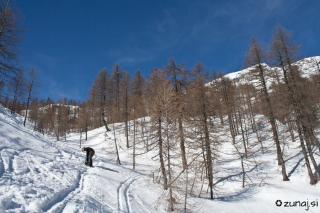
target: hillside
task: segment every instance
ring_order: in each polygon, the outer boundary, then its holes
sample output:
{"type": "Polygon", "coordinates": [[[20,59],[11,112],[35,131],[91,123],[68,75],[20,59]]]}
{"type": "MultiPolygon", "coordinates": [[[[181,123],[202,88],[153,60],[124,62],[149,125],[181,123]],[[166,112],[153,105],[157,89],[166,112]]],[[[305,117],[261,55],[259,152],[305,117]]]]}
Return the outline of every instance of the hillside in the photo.
{"type": "MultiPolygon", "coordinates": [[[[293,65],[296,65],[300,67],[302,72],[302,76],[304,77],[308,77],[312,75],[319,74],[319,68],[315,62],[316,60],[319,64],[320,62],[320,56],[315,56],[313,57],[305,58],[294,63],[293,65]]],[[[245,69],[227,74],[224,76],[230,79],[240,79],[243,75],[247,74],[250,69],[253,69],[251,68],[247,68],[245,69]]],[[[281,69],[277,67],[269,67],[268,65],[264,64],[265,66],[273,72],[277,72],[279,76],[280,74],[281,76],[281,69]]]]}
{"type": "MultiPolygon", "coordinates": [[[[59,142],[31,130],[33,125],[29,123],[27,128],[22,126],[23,119],[18,115],[12,116],[7,109],[0,106],[0,155],[0,206],[1,212],[164,212],[167,207],[166,194],[157,178],[159,166],[156,149],[145,153],[143,143],[137,140],[137,144],[136,171],[132,171],[132,148],[125,148],[125,136],[123,132],[123,124],[114,124],[115,132],[110,132],[106,135],[104,127],[89,132],[87,141],[82,140],[82,145],[91,147],[96,150],[96,154],[93,158],[94,168],[89,168],[84,165],[85,154],[80,152],[79,145],[80,134],[74,134],[68,135],[67,140],[59,142]],[[114,136],[118,143],[122,165],[117,165],[115,155],[114,136]]],[[[266,140],[264,144],[264,153],[258,150],[253,133],[249,135],[252,152],[248,160],[244,160],[246,175],[245,187],[242,189],[242,179],[241,160],[230,140],[226,126],[218,126],[220,131],[216,133],[221,142],[217,159],[214,168],[215,200],[205,199],[207,187],[200,190],[201,183],[194,183],[190,193],[187,198],[189,212],[303,212],[307,210],[311,212],[319,212],[318,200],[320,195],[319,184],[313,186],[309,185],[308,177],[303,158],[298,142],[284,144],[286,165],[290,181],[286,182],[281,181],[280,168],[276,162],[276,155],[272,140],[268,135],[268,126],[264,124],[262,133],[266,140]],[[282,200],[282,206],[276,206],[276,200],[282,200]],[[285,202],[291,202],[291,207],[284,207],[285,202]],[[296,200],[300,202],[292,206],[296,200]]],[[[176,200],[175,209],[183,209],[184,194],[177,189],[174,193],[176,200]]],[[[183,185],[186,179],[178,177],[178,183],[183,185]]],[[[190,172],[189,181],[195,180],[195,174],[190,172]]],[[[137,132],[137,138],[142,138],[141,132],[137,132]]],[[[193,150],[188,149],[188,155],[192,155],[193,150]]],[[[320,160],[318,151],[316,151],[318,161],[320,160]]],[[[179,164],[179,160],[175,160],[175,164],[179,164]]],[[[263,115],[259,117],[263,122],[263,115]]],[[[180,171],[173,173],[177,175],[180,171]]]]}
{"type": "MultiPolygon", "coordinates": [[[[84,165],[85,154],[80,151],[79,144],[74,141],[58,142],[31,130],[31,124],[26,128],[23,127],[23,117],[16,115],[11,115],[8,110],[0,106],[0,189],[0,212],[156,212],[153,208],[149,207],[156,198],[153,191],[156,187],[150,188],[149,179],[142,176],[137,172],[131,170],[117,165],[107,160],[97,147],[97,153],[94,157],[95,168],[89,168],[84,165]],[[143,195],[149,195],[145,197],[141,195],[143,189],[143,195]],[[134,193],[135,197],[131,197],[134,193]]],[[[99,134],[91,139],[94,140],[99,140],[99,134]]],[[[90,133],[90,135],[98,134],[99,130],[90,133]]]]}
{"type": "MultiPolygon", "coordinates": [[[[320,56],[315,56],[313,57],[305,58],[301,60],[300,60],[293,64],[299,67],[302,73],[302,77],[311,77],[312,75],[316,75],[320,74],[320,56]]],[[[234,72],[224,75],[224,77],[234,80],[241,83],[252,81],[252,79],[248,79],[248,74],[251,69],[254,67],[250,67],[236,72],[234,72]]],[[[268,76],[267,81],[269,86],[272,82],[276,82],[277,77],[281,82],[281,79],[283,75],[282,70],[278,67],[271,67],[266,64],[263,64],[265,68],[266,75],[268,76]]]]}

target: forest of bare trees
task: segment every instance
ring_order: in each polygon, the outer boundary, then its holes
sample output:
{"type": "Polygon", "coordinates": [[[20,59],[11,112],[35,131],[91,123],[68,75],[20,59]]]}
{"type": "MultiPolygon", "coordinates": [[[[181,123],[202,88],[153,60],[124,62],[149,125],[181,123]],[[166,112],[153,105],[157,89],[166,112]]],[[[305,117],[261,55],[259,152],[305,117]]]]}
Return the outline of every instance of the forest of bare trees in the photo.
{"type": "MultiPolygon", "coordinates": [[[[15,64],[16,52],[15,47],[20,38],[20,30],[12,30],[18,27],[16,18],[4,1],[0,7],[0,85],[8,87],[8,94],[1,93],[1,104],[13,113],[21,113],[34,124],[34,129],[44,134],[52,135],[58,140],[66,140],[69,132],[85,133],[85,137],[79,140],[88,140],[88,131],[102,127],[108,132],[115,131],[114,123],[123,123],[121,131],[126,135],[126,146],[121,149],[132,150],[132,166],[135,170],[136,156],[156,150],[157,155],[151,158],[159,163],[159,170],[154,172],[154,177],[167,193],[170,211],[174,211],[175,205],[185,205],[188,196],[208,197],[213,199],[215,190],[214,173],[218,162],[222,161],[220,146],[223,142],[231,143],[242,162],[243,188],[246,182],[244,163],[254,161],[254,152],[264,153],[265,147],[264,142],[269,139],[262,133],[262,126],[267,127],[276,152],[275,163],[280,166],[282,181],[289,181],[286,165],[287,160],[284,151],[285,144],[299,141],[310,180],[310,184],[316,184],[320,177],[320,171],[315,158],[315,150],[320,150],[320,144],[316,131],[319,127],[320,70],[318,61],[312,61],[319,71],[316,75],[306,78],[301,75],[300,67],[295,64],[301,57],[299,50],[300,46],[293,41],[291,32],[279,25],[276,26],[272,34],[272,42],[266,50],[253,36],[243,64],[247,71],[240,79],[231,79],[206,68],[201,62],[197,62],[191,69],[187,69],[183,63],[177,63],[171,58],[163,68],[155,68],[147,78],[137,69],[133,77],[117,63],[109,70],[105,68],[98,72],[88,93],[88,99],[82,102],[62,98],[56,103],[49,98],[40,100],[36,96],[35,89],[41,85],[40,73],[34,67],[25,72],[15,64]],[[223,133],[229,140],[222,141],[219,137],[223,133]],[[185,198],[178,200],[174,191],[185,198]],[[280,125],[285,127],[285,131],[278,130],[280,125]],[[220,132],[226,126],[227,132],[220,132]],[[284,138],[284,132],[291,136],[284,138]],[[255,139],[249,141],[249,135],[255,139]],[[13,31],[18,34],[10,35],[13,31]]],[[[116,153],[119,147],[115,139],[114,144],[116,153]]],[[[120,159],[118,154],[118,164],[120,159]]]]}

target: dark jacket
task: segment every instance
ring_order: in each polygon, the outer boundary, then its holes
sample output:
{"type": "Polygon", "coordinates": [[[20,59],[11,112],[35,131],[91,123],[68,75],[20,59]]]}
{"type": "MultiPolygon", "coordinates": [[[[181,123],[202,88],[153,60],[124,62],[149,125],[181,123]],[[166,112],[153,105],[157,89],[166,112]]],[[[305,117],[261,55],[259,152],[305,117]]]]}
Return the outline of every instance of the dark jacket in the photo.
{"type": "Polygon", "coordinates": [[[85,147],[84,150],[85,151],[86,151],[87,156],[91,155],[92,157],[95,153],[94,149],[93,149],[89,147],[85,147]]]}

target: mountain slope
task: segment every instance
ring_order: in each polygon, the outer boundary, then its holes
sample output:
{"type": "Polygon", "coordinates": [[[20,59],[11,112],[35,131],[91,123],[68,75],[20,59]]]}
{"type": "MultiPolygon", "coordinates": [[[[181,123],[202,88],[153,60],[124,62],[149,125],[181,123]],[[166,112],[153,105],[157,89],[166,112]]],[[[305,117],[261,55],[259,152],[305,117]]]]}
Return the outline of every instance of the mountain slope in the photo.
{"type": "MultiPolygon", "coordinates": [[[[320,56],[315,56],[313,57],[305,58],[296,62],[292,65],[297,65],[300,69],[302,73],[302,77],[309,77],[313,75],[319,75],[320,73],[319,67],[320,65],[320,56]],[[316,62],[318,62],[318,66],[317,64],[316,62]]],[[[250,67],[239,71],[230,73],[223,76],[232,80],[237,80],[241,82],[247,80],[245,77],[253,67],[250,67]]],[[[282,75],[283,77],[282,70],[278,67],[270,67],[266,64],[263,65],[267,68],[264,70],[268,73],[277,73],[280,79],[282,75]]],[[[271,79],[268,80],[271,81],[271,79]]]]}
{"type": "Polygon", "coordinates": [[[80,152],[77,144],[73,147],[66,146],[66,142],[55,142],[45,136],[31,130],[22,126],[23,118],[18,115],[11,115],[8,109],[4,109],[0,104],[0,212],[115,212],[155,212],[155,210],[145,203],[152,203],[156,198],[151,190],[149,181],[138,173],[129,169],[111,163],[100,156],[98,150],[94,160],[95,167],[89,168],[84,165],[85,154],[80,152]],[[148,195],[146,201],[138,196],[142,192],[148,195]],[[143,180],[139,184],[137,180],[143,180]]]}
{"type": "MultiPolygon", "coordinates": [[[[82,145],[93,147],[96,151],[93,161],[95,167],[89,168],[84,165],[85,154],[80,152],[79,145],[80,135],[75,133],[69,135],[66,141],[58,142],[31,130],[31,125],[28,129],[22,126],[23,118],[18,115],[11,116],[9,110],[0,107],[0,212],[160,212],[164,212],[168,205],[165,194],[160,184],[153,184],[148,175],[154,174],[156,182],[157,178],[158,161],[151,158],[157,155],[155,150],[136,156],[137,171],[131,170],[132,164],[132,149],[125,149],[126,142],[122,124],[115,124],[116,133],[110,132],[106,135],[104,127],[89,132],[87,141],[82,141],[82,145]],[[115,164],[116,160],[114,152],[114,135],[119,143],[121,166],[115,164]]],[[[241,161],[231,144],[227,129],[223,126],[217,136],[221,142],[219,158],[214,165],[215,200],[204,199],[197,196],[188,196],[188,208],[190,212],[283,212],[319,212],[319,207],[320,185],[310,186],[302,154],[298,142],[285,144],[285,157],[287,170],[290,181],[285,183],[281,179],[281,168],[277,165],[275,149],[272,140],[268,135],[268,126],[264,126],[262,130],[262,136],[267,138],[264,144],[266,152],[262,153],[253,145],[249,148],[254,152],[249,160],[245,160],[246,181],[245,188],[241,187],[242,178],[241,161]],[[291,203],[291,207],[284,207],[286,201],[291,203]],[[276,201],[283,203],[280,207],[276,206],[276,201]]],[[[197,186],[202,183],[194,183],[193,195],[199,194],[197,186]]],[[[176,191],[175,196],[178,202],[185,198],[176,191]]],[[[249,143],[254,144],[255,138],[251,133],[249,143]]],[[[183,209],[180,204],[176,203],[175,209],[183,209]]],[[[206,187],[205,185],[201,197],[205,196],[206,187]]],[[[194,178],[194,174],[189,174],[190,181],[194,178]]],[[[238,137],[236,141],[242,141],[238,137]]]]}
{"type": "MultiPolygon", "coordinates": [[[[113,130],[107,133],[103,127],[88,132],[88,141],[82,140],[82,146],[88,146],[94,148],[96,152],[93,158],[94,168],[89,168],[84,165],[85,154],[80,151],[80,133],[70,133],[65,141],[57,141],[32,130],[32,124],[28,123],[26,128],[22,126],[23,118],[18,115],[11,115],[9,111],[0,105],[0,212],[165,212],[168,206],[168,192],[162,189],[159,167],[158,152],[157,148],[150,149],[147,153],[144,138],[148,139],[150,144],[154,141],[150,133],[149,118],[137,120],[136,145],[136,171],[132,171],[133,153],[132,145],[133,139],[133,121],[129,121],[129,139],[131,147],[127,149],[123,123],[119,123],[109,126],[113,130]],[[116,165],[115,140],[118,146],[122,165],[116,165]],[[138,123],[146,122],[143,134],[138,123]]],[[[282,123],[277,123],[288,174],[290,181],[284,183],[281,179],[281,167],[277,165],[275,148],[269,126],[264,116],[256,115],[256,121],[259,126],[264,149],[262,153],[254,131],[247,131],[249,155],[248,159],[243,159],[245,174],[245,186],[242,187],[243,173],[241,167],[241,159],[235,148],[231,143],[231,137],[227,122],[223,125],[217,120],[212,119],[214,130],[211,135],[218,143],[213,166],[214,178],[214,200],[208,200],[207,183],[201,178],[203,170],[201,165],[190,159],[196,159],[199,150],[195,150],[192,146],[193,141],[187,141],[187,157],[191,168],[187,176],[181,169],[178,145],[172,145],[172,171],[174,186],[175,209],[182,211],[186,197],[188,211],[193,212],[312,212],[320,212],[319,200],[320,192],[319,184],[311,187],[298,140],[292,142],[282,123]],[[188,192],[188,196],[184,197],[184,187],[188,192]],[[291,206],[285,207],[286,202],[291,206]],[[189,184],[185,187],[187,180],[189,184]]],[[[296,63],[305,70],[316,73],[317,68],[310,58],[296,63]]],[[[243,154],[242,139],[239,134],[236,139],[236,148],[243,154]]],[[[245,70],[227,75],[231,78],[241,80],[245,70]]],[[[317,162],[320,162],[320,152],[314,149],[317,162]]],[[[192,129],[186,128],[186,132],[192,133],[192,129]]],[[[320,62],[320,57],[315,58],[320,62]]]]}

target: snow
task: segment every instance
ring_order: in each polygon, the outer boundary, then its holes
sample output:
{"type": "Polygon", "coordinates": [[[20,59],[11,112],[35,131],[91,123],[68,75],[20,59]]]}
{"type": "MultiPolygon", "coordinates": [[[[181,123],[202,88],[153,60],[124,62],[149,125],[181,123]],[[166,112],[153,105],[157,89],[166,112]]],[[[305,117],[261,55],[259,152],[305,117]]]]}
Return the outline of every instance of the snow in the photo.
{"type": "MultiPolygon", "coordinates": [[[[123,124],[119,123],[114,125],[116,138],[120,154],[121,166],[116,163],[114,136],[114,131],[106,133],[104,128],[96,129],[88,132],[88,141],[84,140],[84,133],[82,133],[82,146],[94,148],[96,152],[93,158],[93,168],[84,166],[85,155],[80,148],[80,133],[72,133],[67,136],[67,141],[57,141],[52,138],[34,131],[32,124],[27,122],[27,127],[23,126],[23,118],[19,115],[11,115],[10,111],[0,106],[0,212],[139,212],[167,212],[167,191],[164,191],[159,178],[159,165],[156,148],[146,153],[141,142],[141,133],[137,134],[137,143],[136,170],[132,170],[132,146],[127,150],[123,124]]],[[[250,131],[249,138],[250,149],[252,153],[244,162],[247,175],[245,187],[242,189],[242,174],[240,158],[231,142],[228,127],[216,124],[217,131],[214,136],[220,140],[218,157],[214,162],[214,200],[208,199],[206,182],[200,193],[201,182],[195,182],[193,192],[188,197],[188,212],[195,212],[301,212],[320,212],[320,185],[310,185],[307,171],[298,141],[292,142],[288,139],[286,143],[281,145],[284,149],[284,156],[286,163],[286,168],[290,181],[282,182],[281,169],[277,164],[275,148],[269,131],[270,127],[263,121],[263,116],[257,116],[257,123],[261,119],[261,137],[265,138],[264,145],[264,153],[261,153],[260,146],[256,141],[255,135],[250,131]],[[282,207],[275,206],[278,200],[282,201],[282,207]],[[287,201],[293,207],[283,207],[287,201]]],[[[188,175],[190,181],[200,175],[195,164],[188,175]]],[[[180,159],[172,159],[176,172],[174,178],[181,170],[180,159]]],[[[184,199],[184,194],[174,189],[175,198],[181,203],[184,199]]],[[[281,123],[277,123],[282,138],[289,137],[281,123]]],[[[188,149],[187,153],[189,162],[196,150],[188,149]]],[[[242,153],[241,142],[241,137],[237,135],[238,147],[242,153]]],[[[184,174],[176,181],[183,185],[185,180],[184,174]]],[[[315,150],[316,161],[320,162],[319,151],[315,150]]],[[[182,211],[182,206],[176,204],[177,213],[182,211]]],[[[311,66],[302,63],[306,70],[311,66]]],[[[129,125],[132,130],[133,121],[129,125]]],[[[238,76],[237,73],[228,76],[238,76]]]]}
{"type": "MultiPolygon", "coordinates": [[[[315,75],[319,74],[319,69],[316,63],[316,62],[320,65],[320,56],[315,56],[313,57],[305,58],[296,62],[296,63],[292,64],[300,67],[301,72],[302,76],[306,78],[315,75]]],[[[250,77],[249,71],[255,67],[250,67],[236,72],[234,72],[224,75],[224,77],[233,80],[237,83],[248,83],[249,81],[254,84],[255,80],[249,79],[247,78],[250,77]]],[[[267,64],[263,63],[262,65],[264,68],[268,88],[271,84],[272,83],[276,83],[276,79],[269,76],[272,76],[271,72],[272,73],[277,73],[279,77],[283,76],[282,71],[279,67],[269,67],[267,64]]]]}
{"type": "MultiPolygon", "coordinates": [[[[157,168],[157,162],[149,160],[147,156],[137,156],[137,171],[132,170],[130,150],[125,149],[124,136],[119,134],[120,150],[122,165],[117,165],[113,151],[114,147],[112,133],[106,136],[104,128],[97,129],[89,132],[88,141],[82,141],[83,145],[92,147],[97,151],[93,158],[94,168],[84,166],[85,153],[80,152],[79,143],[79,134],[71,134],[67,140],[59,142],[33,131],[30,122],[26,128],[22,126],[23,118],[18,115],[11,115],[9,111],[0,106],[0,156],[0,212],[165,212],[165,201],[160,202],[159,198],[163,193],[161,185],[153,183],[152,179],[147,175],[157,168]]],[[[230,142],[225,142],[222,147],[221,162],[216,163],[215,174],[215,200],[193,197],[189,197],[187,202],[192,203],[191,211],[212,212],[305,212],[306,207],[278,207],[274,204],[278,199],[283,202],[298,201],[318,202],[320,194],[319,185],[310,186],[302,155],[298,147],[298,143],[294,143],[287,155],[287,171],[290,178],[289,182],[281,182],[280,168],[276,166],[275,153],[270,150],[262,156],[258,155],[256,159],[258,166],[254,166],[250,160],[247,172],[253,181],[244,188],[241,187],[241,171],[239,158],[234,153],[234,149],[230,142]]],[[[319,212],[320,206],[309,207],[309,212],[319,212]]],[[[116,128],[121,128],[123,124],[117,124],[116,128]]]]}
{"type": "Polygon", "coordinates": [[[105,159],[103,155],[99,153],[99,146],[104,139],[99,137],[105,133],[100,129],[90,132],[90,135],[97,135],[84,145],[91,146],[96,150],[96,154],[93,158],[95,166],[91,168],[84,166],[85,154],[80,151],[78,138],[74,141],[70,141],[70,146],[67,145],[68,142],[57,142],[37,132],[32,131],[32,126],[23,127],[23,117],[16,115],[11,115],[9,111],[0,105],[0,212],[157,212],[151,205],[157,198],[153,190],[160,187],[158,186],[152,187],[152,181],[150,184],[150,178],[143,176],[137,172],[118,165],[105,159]]]}

